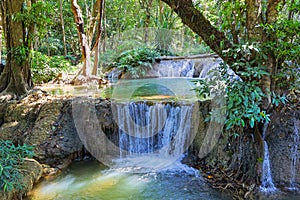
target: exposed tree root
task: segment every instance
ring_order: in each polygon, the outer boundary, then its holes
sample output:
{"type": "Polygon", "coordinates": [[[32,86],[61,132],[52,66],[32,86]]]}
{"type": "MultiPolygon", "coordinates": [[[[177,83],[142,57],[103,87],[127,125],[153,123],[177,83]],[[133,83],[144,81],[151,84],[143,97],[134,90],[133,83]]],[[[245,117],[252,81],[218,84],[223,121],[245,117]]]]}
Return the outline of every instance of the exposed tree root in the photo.
{"type": "Polygon", "coordinates": [[[253,190],[255,189],[256,184],[248,185],[246,184],[244,180],[244,176],[241,175],[243,174],[237,174],[237,171],[231,170],[233,169],[228,169],[214,168],[206,166],[202,166],[199,168],[203,171],[203,176],[206,180],[206,181],[210,183],[213,188],[218,189],[224,192],[228,193],[228,192],[232,195],[234,199],[252,199],[254,198],[253,194],[253,190]],[[236,177],[241,177],[240,180],[236,177]]]}

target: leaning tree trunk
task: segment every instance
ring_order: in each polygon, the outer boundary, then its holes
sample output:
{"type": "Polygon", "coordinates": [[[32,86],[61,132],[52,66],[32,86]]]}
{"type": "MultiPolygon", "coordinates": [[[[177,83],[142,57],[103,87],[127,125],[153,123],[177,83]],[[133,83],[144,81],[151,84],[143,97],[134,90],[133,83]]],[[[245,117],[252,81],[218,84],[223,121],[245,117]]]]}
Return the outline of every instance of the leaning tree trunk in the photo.
{"type": "Polygon", "coordinates": [[[192,0],[162,0],[170,6],[172,10],[174,10],[182,20],[182,22],[188,26],[189,28],[200,36],[210,48],[229,64],[233,63],[236,60],[232,58],[234,57],[224,55],[222,52],[224,49],[228,49],[233,47],[231,41],[226,38],[224,33],[220,31],[210,23],[210,22],[200,11],[195,8],[192,0]]]}
{"type": "Polygon", "coordinates": [[[6,65],[3,72],[0,77],[0,89],[1,95],[8,95],[11,97],[19,97],[27,93],[33,86],[32,80],[31,78],[29,57],[30,49],[30,43],[27,37],[32,34],[29,31],[32,29],[27,29],[22,21],[16,20],[13,19],[16,14],[22,11],[24,4],[25,0],[2,0],[1,5],[1,9],[3,13],[3,20],[5,21],[5,25],[4,29],[6,38],[7,54],[7,58],[6,65]]]}

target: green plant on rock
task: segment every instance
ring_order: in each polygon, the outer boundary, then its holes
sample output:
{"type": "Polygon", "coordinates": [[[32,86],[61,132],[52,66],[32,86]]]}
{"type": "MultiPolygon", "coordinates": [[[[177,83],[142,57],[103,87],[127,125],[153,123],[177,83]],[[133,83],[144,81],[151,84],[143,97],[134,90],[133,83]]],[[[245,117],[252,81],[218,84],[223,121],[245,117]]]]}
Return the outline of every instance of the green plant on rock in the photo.
{"type": "Polygon", "coordinates": [[[22,145],[14,145],[12,141],[8,140],[0,140],[0,190],[6,191],[10,191],[13,189],[21,189],[23,186],[20,182],[21,175],[20,170],[20,166],[23,162],[24,164],[24,159],[27,157],[31,157],[34,155],[32,146],[27,146],[26,144],[22,145]]]}
{"type": "Polygon", "coordinates": [[[155,61],[155,58],[160,56],[159,52],[150,48],[145,47],[142,47],[130,50],[129,50],[122,53],[117,58],[113,59],[112,63],[111,65],[120,69],[124,70],[124,71],[129,73],[133,78],[137,78],[141,76],[144,76],[147,70],[152,69],[152,65],[155,61]]]}

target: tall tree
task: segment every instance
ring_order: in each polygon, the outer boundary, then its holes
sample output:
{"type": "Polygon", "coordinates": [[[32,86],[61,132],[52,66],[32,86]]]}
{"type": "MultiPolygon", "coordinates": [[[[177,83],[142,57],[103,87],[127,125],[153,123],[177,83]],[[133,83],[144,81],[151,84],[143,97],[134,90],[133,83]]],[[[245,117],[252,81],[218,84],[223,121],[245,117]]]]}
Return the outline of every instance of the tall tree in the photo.
{"type": "Polygon", "coordinates": [[[0,65],[2,62],[2,37],[3,33],[2,28],[3,30],[2,14],[1,9],[0,12],[0,65]]]}
{"type": "Polygon", "coordinates": [[[95,32],[95,36],[94,41],[96,41],[92,43],[92,52],[94,49],[94,64],[92,72],[92,75],[97,75],[99,58],[99,52],[100,44],[99,42],[101,38],[103,30],[102,29],[102,23],[104,16],[105,0],[97,0],[95,5],[94,6],[94,10],[93,15],[94,17],[98,24],[95,29],[97,29],[93,32],[95,32]]]}
{"type": "Polygon", "coordinates": [[[62,33],[62,37],[64,49],[64,56],[68,55],[67,54],[66,39],[65,26],[64,22],[63,9],[63,0],[61,0],[59,1],[60,9],[60,17],[61,25],[62,33]]]}
{"type": "Polygon", "coordinates": [[[82,58],[84,63],[83,66],[82,70],[83,76],[84,76],[89,78],[91,74],[91,68],[90,70],[91,63],[90,54],[90,50],[88,41],[87,36],[85,31],[84,22],[81,9],[77,2],[77,0],[72,0],[72,9],[74,16],[77,29],[80,40],[81,47],[82,53],[82,58]]]}
{"type": "MultiPolygon", "coordinates": [[[[84,64],[82,70],[82,75],[90,79],[91,75],[96,75],[97,71],[97,66],[98,62],[97,60],[99,45],[99,41],[101,37],[102,29],[102,23],[104,8],[104,0],[97,0],[93,6],[93,10],[91,18],[90,19],[88,15],[89,25],[87,28],[85,27],[84,22],[84,20],[82,14],[81,9],[76,0],[72,0],[72,9],[75,19],[76,24],[81,45],[82,53],[84,64]],[[91,71],[91,52],[96,49],[96,60],[93,69],[93,71],[91,71]],[[85,32],[85,28],[89,31],[85,32]]],[[[90,12],[87,7],[87,13],[91,13],[90,12]]]]}
{"type": "Polygon", "coordinates": [[[31,6],[31,2],[32,3],[36,2],[34,0],[30,1],[20,0],[2,0],[0,5],[3,16],[5,36],[7,49],[7,58],[6,65],[3,72],[0,77],[0,95],[5,95],[10,98],[15,97],[19,97],[27,93],[33,86],[30,70],[30,56],[29,56],[31,48],[31,37],[34,29],[33,29],[32,25],[25,24],[22,18],[16,18],[16,16],[24,10],[24,6],[31,6]]]}
{"type": "Polygon", "coordinates": [[[148,40],[148,29],[150,25],[151,21],[151,11],[153,0],[139,0],[141,8],[145,10],[145,14],[144,29],[145,27],[144,41],[147,42],[148,40]]]}

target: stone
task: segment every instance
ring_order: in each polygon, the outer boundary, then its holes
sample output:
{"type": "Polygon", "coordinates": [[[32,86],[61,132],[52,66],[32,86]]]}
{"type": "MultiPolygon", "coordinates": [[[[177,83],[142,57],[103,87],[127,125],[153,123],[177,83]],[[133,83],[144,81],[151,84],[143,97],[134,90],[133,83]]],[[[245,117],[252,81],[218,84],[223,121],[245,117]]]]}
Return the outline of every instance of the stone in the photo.
{"type": "Polygon", "coordinates": [[[43,173],[43,169],[42,167],[36,160],[32,159],[25,159],[25,163],[20,166],[21,172],[20,184],[22,184],[24,188],[20,189],[14,189],[11,191],[6,192],[0,191],[0,199],[11,200],[22,199],[22,197],[27,195],[27,193],[31,191],[35,183],[41,178],[43,173]]]}

